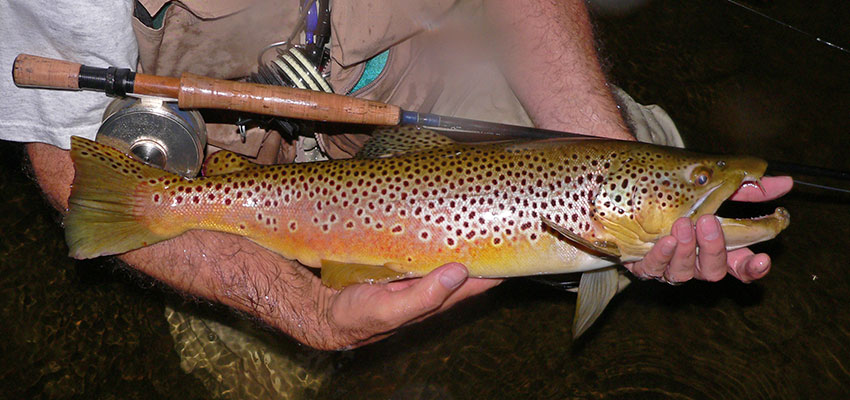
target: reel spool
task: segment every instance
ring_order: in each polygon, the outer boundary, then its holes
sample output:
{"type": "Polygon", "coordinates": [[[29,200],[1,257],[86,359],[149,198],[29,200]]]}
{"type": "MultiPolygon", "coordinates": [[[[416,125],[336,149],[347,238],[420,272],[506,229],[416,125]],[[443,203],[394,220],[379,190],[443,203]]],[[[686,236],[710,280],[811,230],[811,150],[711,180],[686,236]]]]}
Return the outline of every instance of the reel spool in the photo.
{"type": "MultiPolygon", "coordinates": [[[[258,72],[252,75],[251,80],[257,83],[290,87],[333,93],[333,91],[324,76],[308,57],[310,53],[309,49],[288,46],[284,49],[276,49],[277,55],[272,59],[258,66],[258,72]]],[[[296,162],[328,160],[327,153],[322,146],[322,142],[312,128],[312,124],[302,121],[296,121],[278,118],[271,119],[278,130],[296,139],[296,162]]]]}
{"type": "Polygon", "coordinates": [[[97,133],[96,141],[112,146],[139,160],[151,165],[159,167],[187,178],[194,178],[200,171],[204,158],[204,151],[207,141],[205,124],[198,111],[188,111],[179,109],[176,102],[164,101],[158,98],[143,98],[123,97],[113,100],[105,110],[102,123],[97,133]]]}
{"type": "MultiPolygon", "coordinates": [[[[251,82],[333,93],[332,89],[325,79],[330,76],[330,51],[327,47],[331,35],[330,16],[330,0],[303,0],[298,24],[284,41],[273,43],[263,48],[259,53],[257,59],[257,73],[252,74],[251,82]],[[292,44],[297,34],[304,31],[304,45],[296,46],[292,44]],[[277,52],[270,60],[264,57],[268,51],[273,49],[277,52]]],[[[270,121],[282,135],[295,139],[296,151],[295,162],[328,160],[327,151],[322,146],[322,140],[313,128],[313,124],[302,121],[274,118],[270,121]]]]}

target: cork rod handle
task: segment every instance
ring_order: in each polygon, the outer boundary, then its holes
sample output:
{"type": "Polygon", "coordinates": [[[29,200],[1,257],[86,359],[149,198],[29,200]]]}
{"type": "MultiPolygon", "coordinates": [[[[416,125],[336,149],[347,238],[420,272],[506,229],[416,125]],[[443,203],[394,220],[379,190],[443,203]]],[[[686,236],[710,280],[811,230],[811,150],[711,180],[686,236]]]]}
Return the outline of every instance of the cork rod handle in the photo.
{"type": "Polygon", "coordinates": [[[129,93],[177,98],[180,108],[204,108],[234,110],[274,116],[331,122],[378,125],[396,125],[400,123],[402,111],[399,107],[384,103],[328,93],[277,86],[238,82],[211,78],[188,73],[179,78],[134,73],[128,69],[106,68],[96,68],[76,63],[24,54],[20,54],[15,60],[13,68],[13,80],[18,86],[76,90],[83,89],[104,91],[109,95],[122,96],[129,93]]]}
{"type": "Polygon", "coordinates": [[[401,111],[399,107],[384,103],[334,94],[276,86],[219,80],[187,73],[181,76],[178,98],[179,105],[184,108],[211,108],[235,110],[260,114],[320,121],[377,125],[397,125],[400,121],[401,111]]]}
{"type": "Polygon", "coordinates": [[[60,60],[47,58],[25,54],[21,54],[16,57],[13,66],[13,79],[16,85],[23,87],[37,87],[63,89],[79,90],[79,75],[81,64],[60,60]]]}

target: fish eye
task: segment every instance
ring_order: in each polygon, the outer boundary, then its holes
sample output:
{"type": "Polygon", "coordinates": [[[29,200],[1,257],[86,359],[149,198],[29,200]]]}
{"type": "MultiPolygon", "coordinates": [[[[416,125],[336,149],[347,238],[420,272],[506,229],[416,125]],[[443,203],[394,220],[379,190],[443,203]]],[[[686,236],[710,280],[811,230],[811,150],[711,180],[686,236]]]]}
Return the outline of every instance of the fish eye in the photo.
{"type": "Polygon", "coordinates": [[[704,168],[698,168],[694,170],[692,177],[692,182],[699,186],[703,186],[707,184],[710,180],[712,173],[710,169],[704,168]]]}
{"type": "Polygon", "coordinates": [[[726,162],[722,160],[716,162],[717,167],[722,168],[724,168],[726,166],[726,162]]]}

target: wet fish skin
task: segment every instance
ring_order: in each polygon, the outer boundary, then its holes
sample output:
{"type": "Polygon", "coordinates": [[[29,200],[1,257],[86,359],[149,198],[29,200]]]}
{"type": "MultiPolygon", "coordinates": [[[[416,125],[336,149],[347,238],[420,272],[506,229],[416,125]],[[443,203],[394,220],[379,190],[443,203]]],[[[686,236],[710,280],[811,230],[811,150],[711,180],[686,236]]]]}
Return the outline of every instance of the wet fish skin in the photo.
{"type": "MultiPolygon", "coordinates": [[[[727,198],[746,178],[757,179],[764,170],[764,162],[746,157],[713,158],[684,151],[630,142],[595,140],[556,140],[478,145],[444,144],[387,158],[356,159],[262,167],[250,165],[232,153],[213,154],[206,169],[214,175],[189,181],[137,163],[119,152],[75,138],[73,157],[79,168],[66,224],[72,257],[83,258],[120,253],[198,228],[242,235],[278,253],[312,267],[322,267],[322,261],[387,267],[406,276],[421,276],[440,265],[455,261],[466,264],[472,276],[495,277],[586,271],[612,264],[579,248],[542,222],[542,217],[591,242],[607,242],[619,248],[625,260],[640,258],[678,217],[712,213],[720,203],[712,198],[727,198]],[[109,211],[123,211],[122,225],[134,220],[146,233],[146,240],[128,240],[115,247],[114,241],[79,234],[89,221],[78,216],[99,207],[109,211]],[[693,175],[707,170],[720,185],[695,185],[693,175]],[[690,209],[709,188],[717,192],[698,209],[690,209]],[[116,177],[107,179],[105,172],[87,177],[96,163],[116,177]],[[101,186],[99,193],[92,195],[91,185],[101,186]],[[133,205],[122,210],[120,204],[133,205]]],[[[98,223],[108,223],[114,216],[100,217],[98,223]]]]}
{"type": "MultiPolygon", "coordinates": [[[[635,142],[577,139],[480,144],[458,144],[428,130],[394,130],[378,133],[355,159],[258,167],[230,152],[219,152],[208,158],[204,177],[188,180],[143,164],[107,146],[79,138],[72,138],[72,153],[76,174],[65,222],[67,240],[72,258],[86,258],[122,253],[180,235],[191,229],[204,229],[240,235],[290,259],[321,269],[324,284],[339,289],[354,283],[374,283],[421,276],[448,262],[462,262],[474,277],[502,277],[581,272],[573,336],[581,335],[601,313],[612,297],[629,283],[610,265],[641,259],[658,239],[668,234],[675,219],[711,214],[745,182],[758,182],[766,167],[765,161],[749,157],[711,156],[635,142]]],[[[728,248],[741,247],[772,238],[788,225],[790,216],[783,208],[769,216],[753,219],[720,219],[728,248]]]]}

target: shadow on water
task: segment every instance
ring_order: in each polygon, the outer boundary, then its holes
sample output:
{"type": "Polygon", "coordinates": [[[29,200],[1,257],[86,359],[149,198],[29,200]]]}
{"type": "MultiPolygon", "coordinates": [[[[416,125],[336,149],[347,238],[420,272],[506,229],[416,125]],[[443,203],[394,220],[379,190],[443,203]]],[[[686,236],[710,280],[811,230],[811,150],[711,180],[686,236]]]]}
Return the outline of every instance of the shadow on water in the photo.
{"type": "MultiPolygon", "coordinates": [[[[570,336],[576,296],[520,278],[510,281],[439,316],[403,330],[383,342],[345,353],[317,353],[242,321],[222,309],[194,304],[110,263],[99,260],[78,263],[69,259],[55,216],[21,169],[21,146],[0,141],[0,183],[2,240],[0,244],[0,337],[0,398],[205,398],[223,393],[230,398],[262,397],[255,392],[210,386],[210,381],[231,379],[224,375],[186,374],[182,369],[188,365],[200,368],[205,358],[182,359],[175,348],[214,358],[224,369],[246,371],[284,387],[302,387],[290,397],[327,398],[416,398],[759,399],[840,398],[850,391],[850,278],[846,269],[850,223],[849,196],[804,188],[768,204],[723,206],[720,215],[750,217],[771,212],[778,204],[791,210],[792,225],[775,240],[754,248],[772,255],[772,273],[756,283],[744,284],[728,277],[719,283],[692,282],[676,287],[638,280],[615,299],[594,327],[575,343],[570,336]],[[227,334],[226,324],[237,324],[270,350],[251,362],[240,361],[238,344],[221,345],[227,334]],[[261,368],[276,356],[275,368],[261,368]]],[[[660,104],[674,117],[690,148],[714,152],[755,154],[767,158],[847,170],[847,111],[850,107],[850,57],[724,2],[655,0],[632,14],[601,18],[596,25],[615,81],[641,102],[660,104]]],[[[800,2],[778,1],[750,2],[764,12],[845,45],[850,44],[850,4],[842,1],[800,2]]]]}

